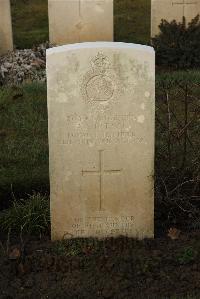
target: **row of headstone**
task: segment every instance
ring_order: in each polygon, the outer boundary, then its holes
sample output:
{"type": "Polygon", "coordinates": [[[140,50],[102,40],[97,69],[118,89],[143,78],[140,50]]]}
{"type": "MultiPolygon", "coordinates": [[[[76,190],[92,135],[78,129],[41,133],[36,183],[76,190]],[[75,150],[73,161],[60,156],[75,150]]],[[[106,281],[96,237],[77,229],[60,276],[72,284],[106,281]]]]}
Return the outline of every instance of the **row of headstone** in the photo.
{"type": "MultiPolygon", "coordinates": [[[[49,28],[50,42],[54,44],[61,45],[85,41],[113,41],[113,0],[48,0],[49,20],[49,28]]],[[[159,33],[159,25],[162,18],[170,21],[174,20],[181,21],[183,16],[185,16],[188,22],[200,12],[200,0],[151,0],[151,36],[154,36],[159,33]]],[[[10,8],[10,0],[0,0],[0,52],[1,54],[13,49],[11,17],[10,8]]]]}

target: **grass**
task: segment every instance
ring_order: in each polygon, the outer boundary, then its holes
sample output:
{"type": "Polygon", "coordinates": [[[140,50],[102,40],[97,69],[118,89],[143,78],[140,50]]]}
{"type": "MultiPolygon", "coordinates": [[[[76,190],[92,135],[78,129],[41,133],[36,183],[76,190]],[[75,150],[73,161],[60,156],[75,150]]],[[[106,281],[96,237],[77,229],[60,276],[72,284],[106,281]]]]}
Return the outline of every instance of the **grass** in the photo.
{"type": "Polygon", "coordinates": [[[34,84],[25,85],[18,87],[0,89],[0,111],[1,115],[0,122],[0,200],[0,207],[5,207],[9,205],[9,199],[12,199],[12,193],[14,193],[18,198],[27,193],[32,193],[32,190],[39,191],[48,191],[49,186],[48,167],[48,147],[47,124],[46,90],[46,85],[33,83],[34,84]]]}
{"type": "MultiPolygon", "coordinates": [[[[14,43],[17,48],[31,48],[35,44],[39,44],[48,40],[48,0],[11,0],[12,6],[13,31],[14,37],[14,43]]],[[[150,37],[150,0],[114,0],[114,9],[115,41],[121,41],[145,44],[149,43],[150,37]]]]}
{"type": "Polygon", "coordinates": [[[151,0],[114,0],[114,9],[115,37],[115,41],[129,42],[136,43],[144,44],[148,44],[150,40],[150,20],[151,0]]]}
{"type": "Polygon", "coordinates": [[[192,247],[188,247],[186,248],[178,255],[177,260],[180,265],[187,264],[188,264],[194,261],[197,254],[197,253],[192,247]]]}
{"type": "Polygon", "coordinates": [[[28,197],[29,198],[25,200],[18,200],[13,201],[12,207],[1,212],[0,213],[0,223],[1,231],[14,233],[18,235],[22,233],[27,233],[30,235],[38,235],[43,233],[47,233],[50,229],[50,216],[49,201],[47,197],[36,193],[28,197]]]}
{"type": "Polygon", "coordinates": [[[14,43],[17,48],[31,48],[35,44],[39,44],[47,41],[49,33],[48,32],[48,0],[11,0],[12,8],[12,15],[13,29],[14,43]]]}

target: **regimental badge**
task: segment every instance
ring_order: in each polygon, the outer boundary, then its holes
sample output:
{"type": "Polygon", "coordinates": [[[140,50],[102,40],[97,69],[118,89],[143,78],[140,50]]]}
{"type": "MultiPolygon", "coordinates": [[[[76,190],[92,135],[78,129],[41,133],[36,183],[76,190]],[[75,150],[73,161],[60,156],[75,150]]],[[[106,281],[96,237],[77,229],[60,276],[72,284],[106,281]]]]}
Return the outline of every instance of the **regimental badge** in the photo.
{"type": "Polygon", "coordinates": [[[91,59],[90,64],[90,70],[84,75],[81,88],[81,93],[87,103],[96,106],[107,107],[116,100],[117,96],[118,77],[108,57],[101,52],[99,52],[96,56],[91,59]]]}

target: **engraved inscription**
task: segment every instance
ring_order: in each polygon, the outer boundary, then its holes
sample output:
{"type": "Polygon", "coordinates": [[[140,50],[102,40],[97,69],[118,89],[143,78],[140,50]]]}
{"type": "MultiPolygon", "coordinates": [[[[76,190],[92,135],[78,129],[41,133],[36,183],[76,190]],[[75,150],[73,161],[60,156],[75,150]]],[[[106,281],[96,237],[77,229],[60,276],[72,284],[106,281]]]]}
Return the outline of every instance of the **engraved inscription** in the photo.
{"type": "Polygon", "coordinates": [[[95,233],[96,235],[100,235],[104,234],[108,236],[111,236],[117,233],[126,235],[131,234],[134,230],[134,216],[115,216],[117,217],[109,216],[90,216],[92,217],[79,218],[75,218],[73,224],[72,222],[71,228],[73,235],[78,236],[83,236],[88,234],[88,232],[95,233]]]}
{"type": "Polygon", "coordinates": [[[84,144],[90,146],[96,145],[117,144],[129,144],[133,143],[138,144],[146,144],[146,140],[138,134],[138,125],[141,126],[140,119],[134,115],[130,113],[126,115],[110,114],[102,114],[88,115],[73,113],[75,114],[66,115],[66,125],[67,131],[64,131],[64,135],[58,143],[71,145],[74,144],[84,144]]]}
{"type": "Polygon", "coordinates": [[[147,144],[147,143],[143,137],[138,137],[134,132],[120,131],[118,132],[114,132],[108,133],[104,132],[100,135],[101,134],[90,134],[87,132],[78,132],[76,133],[72,132],[68,132],[66,137],[62,139],[59,143],[60,144],[67,145],[71,145],[75,144],[93,146],[97,145],[116,144],[143,144],[143,145],[147,144]]]}
{"type": "Polygon", "coordinates": [[[104,168],[104,150],[99,150],[99,166],[98,170],[82,170],[82,176],[87,175],[98,175],[99,179],[99,211],[102,211],[102,204],[104,196],[104,175],[108,175],[119,174],[121,173],[122,169],[118,169],[106,170],[104,168]]]}

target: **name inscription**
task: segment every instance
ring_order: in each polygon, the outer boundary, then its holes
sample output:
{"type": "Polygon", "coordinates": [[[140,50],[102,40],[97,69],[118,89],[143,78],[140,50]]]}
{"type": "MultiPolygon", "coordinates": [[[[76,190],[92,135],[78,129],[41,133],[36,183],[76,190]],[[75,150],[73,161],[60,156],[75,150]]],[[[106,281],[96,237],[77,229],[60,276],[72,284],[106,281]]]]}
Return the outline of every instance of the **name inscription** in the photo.
{"type": "Polygon", "coordinates": [[[93,216],[95,217],[76,218],[75,217],[74,222],[71,226],[71,230],[73,231],[73,235],[77,236],[81,236],[88,235],[88,233],[99,235],[107,235],[111,236],[115,234],[116,235],[117,233],[125,235],[131,233],[134,227],[134,217],[132,216],[115,216],[117,217],[109,216],[93,216]]]}
{"type": "Polygon", "coordinates": [[[88,116],[90,115],[82,115],[74,114],[66,115],[66,129],[63,136],[59,143],[64,144],[71,145],[76,144],[83,145],[93,145],[116,144],[130,143],[147,144],[143,137],[139,136],[137,132],[136,125],[139,119],[135,116],[130,113],[126,115],[107,115],[99,114],[88,116]]]}

